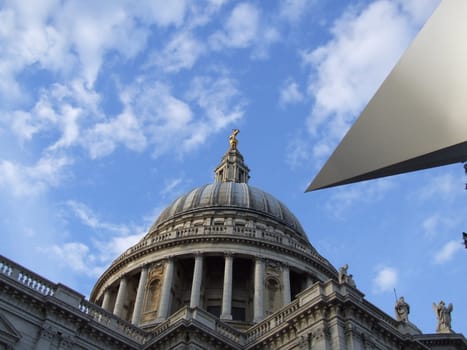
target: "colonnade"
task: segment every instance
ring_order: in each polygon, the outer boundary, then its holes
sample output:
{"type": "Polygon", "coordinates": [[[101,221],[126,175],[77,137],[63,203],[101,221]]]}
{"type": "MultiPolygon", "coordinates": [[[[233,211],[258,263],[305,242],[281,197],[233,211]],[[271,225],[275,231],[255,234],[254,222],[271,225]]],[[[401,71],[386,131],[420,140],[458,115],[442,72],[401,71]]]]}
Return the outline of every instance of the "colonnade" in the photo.
{"type": "MultiPolygon", "coordinates": [[[[253,321],[258,322],[264,318],[264,295],[266,263],[264,258],[256,257],[254,262],[253,321]]],[[[157,319],[159,322],[165,320],[169,315],[172,302],[172,291],[174,276],[174,259],[169,257],[166,261],[161,289],[157,319]]],[[[221,313],[220,318],[224,320],[232,320],[232,303],[233,271],[234,257],[232,253],[226,253],[224,257],[224,268],[221,313]]],[[[120,317],[123,317],[124,308],[124,304],[128,295],[128,277],[123,275],[119,282],[114,304],[112,308],[111,302],[110,289],[107,288],[103,296],[102,303],[102,307],[120,317]]],[[[204,263],[205,257],[202,253],[197,253],[194,260],[193,279],[192,279],[190,300],[189,304],[191,308],[198,307],[201,305],[201,290],[203,278],[204,263]]],[[[135,301],[131,315],[131,322],[134,324],[139,324],[142,313],[148,279],[149,264],[141,267],[141,271],[137,285],[135,301]]],[[[291,296],[290,275],[289,266],[283,264],[281,268],[282,298],[283,306],[291,302],[291,296]]]]}

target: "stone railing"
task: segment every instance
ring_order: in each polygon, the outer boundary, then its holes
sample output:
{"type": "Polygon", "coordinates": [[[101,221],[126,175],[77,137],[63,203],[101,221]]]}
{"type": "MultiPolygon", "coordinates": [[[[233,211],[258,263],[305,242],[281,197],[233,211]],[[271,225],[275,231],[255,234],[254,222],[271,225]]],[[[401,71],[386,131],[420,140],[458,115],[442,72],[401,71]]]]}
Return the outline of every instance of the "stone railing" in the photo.
{"type": "Polygon", "coordinates": [[[114,261],[114,263],[122,260],[126,257],[140,250],[150,246],[159,244],[170,240],[207,235],[233,235],[262,240],[283,245],[320,258],[318,255],[314,254],[311,248],[301,243],[290,236],[286,236],[273,232],[261,229],[240,226],[224,225],[211,225],[209,226],[198,226],[186,228],[181,228],[173,230],[163,231],[157,235],[146,239],[140,242],[126,251],[114,261]]]}
{"type": "Polygon", "coordinates": [[[235,234],[248,237],[256,237],[256,229],[247,227],[235,226],[233,231],[234,231],[235,234]]]}
{"type": "Polygon", "coordinates": [[[379,327],[393,331],[399,329],[399,323],[388,315],[364,299],[364,295],[360,291],[345,284],[339,284],[333,280],[329,280],[323,283],[319,282],[307,289],[299,293],[294,301],[277,312],[266,318],[258,324],[247,330],[246,335],[247,344],[253,343],[262,337],[270,335],[277,332],[282,326],[286,326],[290,321],[298,316],[298,313],[302,313],[315,307],[319,303],[323,301],[328,302],[332,299],[335,298],[343,302],[355,302],[358,307],[365,310],[365,315],[372,315],[378,322],[379,327]]]}
{"type": "Polygon", "coordinates": [[[237,330],[232,327],[218,320],[216,320],[216,331],[226,337],[238,344],[244,344],[245,340],[245,338],[243,334],[237,330]]]}
{"type": "Polygon", "coordinates": [[[56,285],[50,281],[36,274],[6,258],[0,255],[0,274],[5,275],[19,283],[45,296],[53,295],[55,293],[56,285]]]}
{"type": "Polygon", "coordinates": [[[227,226],[221,225],[213,225],[209,226],[204,226],[204,234],[222,234],[226,233],[227,229],[227,226]]]}
{"type": "Polygon", "coordinates": [[[116,332],[125,335],[137,343],[142,344],[146,342],[149,338],[149,334],[137,327],[128,322],[123,320],[109,312],[88,301],[83,299],[79,306],[79,310],[85,314],[89,316],[95,321],[116,332]]]}
{"type": "Polygon", "coordinates": [[[238,344],[245,344],[245,339],[244,334],[240,331],[222,322],[214,316],[207,312],[199,308],[190,308],[186,306],[173,314],[164,322],[159,325],[150,332],[156,337],[162,334],[173,325],[182,320],[188,321],[195,321],[204,327],[211,330],[238,344]]]}
{"type": "Polygon", "coordinates": [[[123,334],[137,343],[142,344],[148,339],[147,333],[90,302],[84,299],[82,295],[62,285],[54,283],[36,274],[4,257],[0,255],[0,275],[3,275],[36,293],[65,303],[66,307],[79,311],[84,314],[89,316],[95,321],[118,333],[123,334]]]}
{"type": "Polygon", "coordinates": [[[261,322],[257,325],[249,329],[246,334],[247,339],[247,343],[255,342],[254,341],[270,331],[270,330],[275,329],[286,323],[299,308],[299,300],[297,299],[278,312],[270,316],[261,322]]]}

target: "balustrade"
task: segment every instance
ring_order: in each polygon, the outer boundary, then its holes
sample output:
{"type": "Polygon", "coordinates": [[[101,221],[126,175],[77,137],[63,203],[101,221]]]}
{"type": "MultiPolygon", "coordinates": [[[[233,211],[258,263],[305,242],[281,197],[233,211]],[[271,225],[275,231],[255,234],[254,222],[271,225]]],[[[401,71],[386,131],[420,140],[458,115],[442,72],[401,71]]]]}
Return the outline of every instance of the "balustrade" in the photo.
{"type": "Polygon", "coordinates": [[[89,316],[95,321],[106,326],[108,328],[117,332],[122,333],[138,343],[141,344],[145,343],[149,338],[149,334],[137,327],[119,318],[94,304],[87,301],[83,300],[79,306],[79,310],[85,314],[89,316]]]}
{"type": "Polygon", "coordinates": [[[272,329],[275,329],[282,324],[288,321],[292,314],[299,308],[299,304],[298,300],[295,300],[280,312],[267,318],[256,326],[248,331],[247,336],[247,342],[250,343],[254,341],[258,338],[267,333],[272,329]]]}
{"type": "Polygon", "coordinates": [[[46,296],[53,295],[55,292],[56,287],[53,283],[38,275],[20,266],[9,260],[4,257],[0,257],[0,272],[5,275],[15,280],[25,286],[46,296]]]}

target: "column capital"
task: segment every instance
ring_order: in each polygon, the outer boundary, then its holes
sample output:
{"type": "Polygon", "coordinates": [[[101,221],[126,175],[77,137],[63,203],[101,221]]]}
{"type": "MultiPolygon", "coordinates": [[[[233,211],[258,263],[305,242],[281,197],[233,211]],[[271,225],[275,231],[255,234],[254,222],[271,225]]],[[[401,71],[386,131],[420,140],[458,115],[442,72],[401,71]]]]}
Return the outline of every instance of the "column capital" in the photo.
{"type": "Polygon", "coordinates": [[[43,338],[50,340],[58,333],[50,326],[42,326],[40,330],[40,336],[43,338]]]}
{"type": "Polygon", "coordinates": [[[200,250],[193,253],[195,254],[192,254],[196,257],[194,258],[198,257],[202,257],[204,255],[204,251],[200,250]]]}
{"type": "Polygon", "coordinates": [[[234,252],[230,251],[224,251],[224,256],[227,257],[232,257],[236,254],[234,252]]]}
{"type": "Polygon", "coordinates": [[[149,269],[151,267],[152,263],[148,262],[146,262],[140,265],[141,270],[145,269],[149,269]]]}

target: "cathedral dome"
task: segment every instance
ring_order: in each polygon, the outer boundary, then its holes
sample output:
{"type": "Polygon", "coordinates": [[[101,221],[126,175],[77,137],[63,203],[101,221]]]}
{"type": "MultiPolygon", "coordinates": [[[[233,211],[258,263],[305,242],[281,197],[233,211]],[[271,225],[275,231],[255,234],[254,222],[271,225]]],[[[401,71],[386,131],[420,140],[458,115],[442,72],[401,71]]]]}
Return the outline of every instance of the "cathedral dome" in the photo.
{"type": "Polygon", "coordinates": [[[152,329],[183,307],[200,308],[239,328],[249,327],[288,304],[313,283],[337,278],[337,271],[311,244],[298,220],[286,206],[272,195],[248,184],[249,170],[237,148],[236,130],[230,138],[230,147],[215,170],[215,182],[194,189],[179,197],[163,211],[144,237],[118,257],[100,277],[91,294],[91,299],[107,310],[146,329],[152,329]]]}
{"type": "Polygon", "coordinates": [[[217,210],[222,209],[234,209],[249,212],[268,217],[290,228],[294,235],[301,240],[306,240],[306,235],[301,225],[293,213],[280,201],[270,194],[245,183],[227,182],[217,182],[196,188],[188,192],[177,199],[162,212],[159,217],[149,231],[150,233],[154,232],[168,222],[180,216],[190,213],[205,211],[211,209],[217,210]]]}

